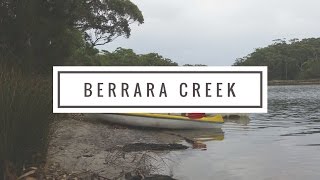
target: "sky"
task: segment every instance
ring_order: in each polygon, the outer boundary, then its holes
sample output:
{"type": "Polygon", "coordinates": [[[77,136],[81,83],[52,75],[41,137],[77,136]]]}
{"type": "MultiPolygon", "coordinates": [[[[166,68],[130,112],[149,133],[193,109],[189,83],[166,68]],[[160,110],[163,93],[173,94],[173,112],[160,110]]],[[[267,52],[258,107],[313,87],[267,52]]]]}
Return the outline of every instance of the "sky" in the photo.
{"type": "Polygon", "coordinates": [[[137,5],[142,12],[145,19],[144,24],[138,26],[137,24],[132,25],[131,37],[128,39],[121,37],[112,42],[97,48],[112,51],[118,47],[129,48],[140,54],[155,52],[180,64],[204,64],[212,66],[228,66],[233,64],[236,59],[246,56],[258,48],[272,44],[274,39],[285,39],[320,37],[320,13],[319,9],[320,5],[320,0],[130,0],[137,5]]]}

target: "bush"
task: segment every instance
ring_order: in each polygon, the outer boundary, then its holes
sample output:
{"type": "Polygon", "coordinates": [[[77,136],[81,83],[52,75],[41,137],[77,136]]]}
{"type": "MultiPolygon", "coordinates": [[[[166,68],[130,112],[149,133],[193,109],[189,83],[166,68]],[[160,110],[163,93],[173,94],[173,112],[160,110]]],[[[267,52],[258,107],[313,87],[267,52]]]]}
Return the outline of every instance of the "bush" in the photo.
{"type": "Polygon", "coordinates": [[[49,126],[52,119],[52,94],[51,81],[49,78],[45,78],[33,75],[27,75],[23,74],[14,68],[0,64],[0,158],[0,168],[7,168],[4,162],[8,162],[19,172],[24,164],[29,163],[39,163],[46,154],[49,130],[49,126]]]}

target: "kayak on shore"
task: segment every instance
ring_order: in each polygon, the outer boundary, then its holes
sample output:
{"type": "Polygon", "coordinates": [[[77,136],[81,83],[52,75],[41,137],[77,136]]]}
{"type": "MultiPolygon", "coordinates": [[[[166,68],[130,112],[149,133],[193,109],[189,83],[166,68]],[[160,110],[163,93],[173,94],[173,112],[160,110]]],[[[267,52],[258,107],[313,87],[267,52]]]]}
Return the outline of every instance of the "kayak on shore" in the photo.
{"type": "Polygon", "coordinates": [[[100,114],[86,114],[86,118],[93,119],[104,120],[108,122],[113,123],[131,126],[144,127],[154,128],[175,129],[202,129],[217,128],[221,128],[222,124],[224,121],[222,115],[206,116],[202,113],[177,114],[168,114],[146,113],[133,113],[111,114],[104,114],[98,113],[100,114]]]}

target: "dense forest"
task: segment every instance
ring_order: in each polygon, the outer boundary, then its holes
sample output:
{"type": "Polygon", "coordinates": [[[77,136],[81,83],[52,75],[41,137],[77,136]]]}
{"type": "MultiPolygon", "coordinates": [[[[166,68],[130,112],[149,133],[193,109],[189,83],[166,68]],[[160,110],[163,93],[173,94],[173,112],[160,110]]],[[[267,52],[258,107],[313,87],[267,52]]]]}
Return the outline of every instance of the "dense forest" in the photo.
{"type": "Polygon", "coordinates": [[[286,80],[309,79],[316,79],[320,78],[320,38],[311,38],[307,39],[301,39],[303,40],[294,39],[287,41],[279,39],[275,40],[273,44],[263,48],[257,48],[254,52],[250,54],[245,57],[237,59],[234,65],[237,66],[268,66],[268,72],[269,80],[286,80]]]}
{"type": "MultiPolygon", "coordinates": [[[[78,49],[68,61],[66,61],[65,65],[87,65],[104,66],[178,66],[179,64],[175,62],[168,58],[166,58],[157,53],[137,54],[131,49],[127,49],[119,47],[112,52],[105,50],[99,51],[98,49],[85,47],[84,48],[78,49]]],[[[182,66],[207,66],[202,64],[185,64],[182,66]]]]}
{"type": "Polygon", "coordinates": [[[178,66],[178,64],[174,62],[167,58],[163,57],[157,53],[140,54],[136,54],[132,49],[127,49],[119,47],[115,51],[111,52],[105,50],[99,51],[96,49],[89,49],[89,51],[82,49],[77,51],[70,59],[70,60],[65,63],[67,65],[85,65],[108,66],[178,66]]]}
{"type": "Polygon", "coordinates": [[[71,58],[82,58],[78,60],[88,61],[94,58],[98,52],[94,47],[108,43],[120,36],[129,38],[131,33],[130,25],[133,23],[143,24],[144,20],[142,13],[137,6],[128,0],[107,0],[103,1],[97,0],[86,1],[62,0],[34,0],[30,1],[26,0],[17,1],[11,0],[0,0],[0,62],[20,65],[24,71],[43,72],[47,72],[52,69],[52,65],[60,65],[69,64],[76,61],[71,58]]]}

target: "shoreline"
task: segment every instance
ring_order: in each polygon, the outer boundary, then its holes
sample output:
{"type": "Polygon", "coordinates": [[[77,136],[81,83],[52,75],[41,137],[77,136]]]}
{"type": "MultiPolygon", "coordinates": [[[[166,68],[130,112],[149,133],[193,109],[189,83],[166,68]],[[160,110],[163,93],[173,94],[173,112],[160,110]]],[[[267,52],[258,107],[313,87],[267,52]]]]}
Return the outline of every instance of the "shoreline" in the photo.
{"type": "Polygon", "coordinates": [[[289,85],[320,85],[320,79],[312,79],[308,80],[274,80],[268,81],[268,86],[272,86],[289,85]]]}
{"type": "Polygon", "coordinates": [[[173,159],[168,159],[172,156],[173,158],[187,150],[193,149],[206,150],[206,144],[201,142],[201,138],[208,138],[213,140],[220,141],[224,139],[224,133],[221,129],[211,130],[172,130],[144,129],[111,124],[98,120],[88,119],[80,115],[69,115],[58,120],[53,126],[53,133],[51,136],[46,159],[46,165],[45,174],[53,178],[59,178],[64,176],[72,178],[75,177],[104,177],[107,179],[129,179],[127,176],[153,178],[158,177],[166,180],[170,180],[174,179],[170,173],[170,167],[175,163],[173,159]]]}

